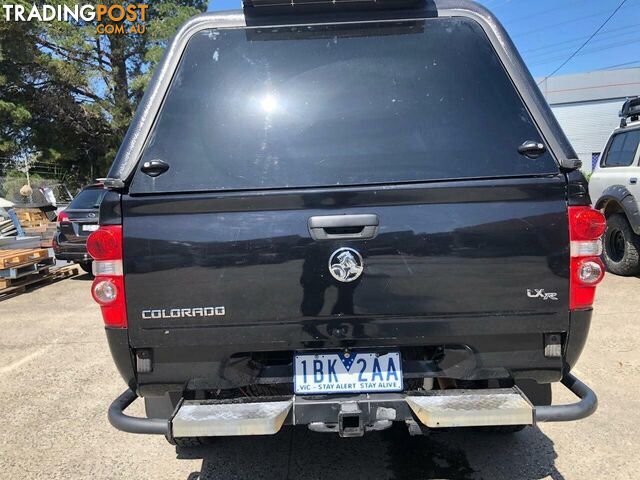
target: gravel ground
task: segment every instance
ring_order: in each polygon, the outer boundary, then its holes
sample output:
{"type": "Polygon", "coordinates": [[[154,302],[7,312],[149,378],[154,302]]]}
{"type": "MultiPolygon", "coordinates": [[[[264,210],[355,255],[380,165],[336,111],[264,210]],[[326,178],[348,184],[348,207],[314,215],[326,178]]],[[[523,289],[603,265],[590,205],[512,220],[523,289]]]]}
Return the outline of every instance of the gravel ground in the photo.
{"type": "MultiPolygon", "coordinates": [[[[0,438],[0,478],[13,479],[208,479],[428,479],[432,478],[595,479],[636,479],[640,474],[640,438],[637,433],[640,420],[640,402],[637,395],[640,384],[640,304],[637,300],[640,279],[608,276],[599,290],[589,343],[574,373],[597,391],[601,406],[594,416],[582,421],[563,424],[547,424],[508,436],[462,432],[439,433],[424,437],[409,437],[403,426],[357,439],[341,439],[333,435],[312,433],[303,428],[288,428],[273,437],[219,439],[207,448],[176,450],[162,438],[124,434],[111,428],[106,419],[107,405],[125,388],[112,363],[105,340],[100,315],[89,294],[90,279],[86,276],[68,279],[0,303],[0,393],[2,434],[0,438]]],[[[554,391],[556,402],[572,398],[560,385],[554,391]]],[[[134,405],[133,412],[142,413],[140,405],[134,405]]]]}

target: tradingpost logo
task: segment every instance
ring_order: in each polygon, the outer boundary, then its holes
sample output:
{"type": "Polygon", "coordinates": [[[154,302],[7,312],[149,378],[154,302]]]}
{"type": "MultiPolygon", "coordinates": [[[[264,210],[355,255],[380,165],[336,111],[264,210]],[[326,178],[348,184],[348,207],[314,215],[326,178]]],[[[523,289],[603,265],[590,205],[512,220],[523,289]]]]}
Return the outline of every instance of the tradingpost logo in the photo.
{"type": "Polygon", "coordinates": [[[31,4],[22,1],[21,3],[7,4],[2,4],[4,20],[8,22],[29,22],[34,21],[47,22],[58,21],[62,22],[87,23],[97,22],[96,32],[101,35],[144,34],[148,4],[138,3],[97,4],[79,3],[72,5],[31,4]]]}

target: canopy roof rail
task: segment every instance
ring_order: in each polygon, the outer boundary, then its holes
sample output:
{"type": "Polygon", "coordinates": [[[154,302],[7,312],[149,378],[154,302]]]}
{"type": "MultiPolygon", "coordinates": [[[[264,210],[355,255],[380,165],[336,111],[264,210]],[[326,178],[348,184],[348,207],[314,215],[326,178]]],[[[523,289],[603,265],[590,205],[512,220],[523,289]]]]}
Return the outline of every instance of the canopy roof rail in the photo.
{"type": "Polygon", "coordinates": [[[273,13],[274,7],[281,13],[286,10],[290,13],[299,12],[303,12],[308,13],[310,8],[316,11],[330,11],[338,9],[353,10],[388,9],[399,9],[412,7],[425,4],[426,0],[243,0],[243,7],[245,12],[253,14],[269,14],[273,13]]]}

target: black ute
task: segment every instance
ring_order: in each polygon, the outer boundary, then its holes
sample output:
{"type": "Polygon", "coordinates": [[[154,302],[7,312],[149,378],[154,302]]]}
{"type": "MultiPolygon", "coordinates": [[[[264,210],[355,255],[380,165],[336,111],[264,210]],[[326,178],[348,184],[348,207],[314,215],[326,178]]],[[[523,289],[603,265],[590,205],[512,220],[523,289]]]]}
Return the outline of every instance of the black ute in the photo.
{"type": "MultiPolygon", "coordinates": [[[[579,419],[596,409],[593,393],[569,374],[585,343],[592,310],[570,310],[568,206],[590,205],[584,178],[576,169],[580,164],[506,33],[488,11],[468,1],[406,2],[394,9],[389,1],[370,9],[347,2],[326,6],[268,6],[255,0],[242,12],[206,14],[190,20],[177,35],[151,83],[109,175],[100,221],[104,227],[121,225],[127,328],[106,329],[115,361],[131,390],[112,405],[111,421],[123,430],[185,437],[176,408],[207,407],[272,399],[291,403],[288,423],[338,425],[342,435],[360,434],[379,420],[329,395],[321,397],[328,410],[313,410],[304,395],[292,395],[297,354],[339,355],[346,366],[351,355],[400,355],[404,382],[400,395],[430,396],[431,389],[500,387],[509,393],[516,383],[540,409],[537,421],[579,419]],[[586,400],[572,411],[543,410],[551,401],[549,384],[560,380],[586,400]],[[164,421],[133,420],[120,413],[137,395],[147,398],[147,415],[164,421]]],[[[380,393],[366,401],[392,402],[398,420],[411,421],[421,401],[396,402],[380,393]]]]}

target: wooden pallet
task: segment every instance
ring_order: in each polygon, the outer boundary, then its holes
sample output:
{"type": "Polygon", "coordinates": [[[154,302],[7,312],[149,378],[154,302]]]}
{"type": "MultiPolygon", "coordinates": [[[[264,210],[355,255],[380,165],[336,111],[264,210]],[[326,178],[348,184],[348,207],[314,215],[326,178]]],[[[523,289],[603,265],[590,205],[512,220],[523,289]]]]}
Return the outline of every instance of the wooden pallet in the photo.
{"type": "Polygon", "coordinates": [[[39,273],[20,279],[20,281],[7,288],[0,288],[0,301],[11,298],[26,292],[26,291],[36,289],[79,274],[79,265],[71,264],[66,266],[54,269],[47,268],[39,273]]]}
{"type": "Polygon", "coordinates": [[[44,260],[50,258],[48,249],[25,249],[23,250],[0,250],[0,270],[19,266],[32,263],[39,260],[44,260]]]}
{"type": "Polygon", "coordinates": [[[26,222],[38,223],[39,222],[48,222],[49,220],[45,213],[41,210],[36,208],[31,208],[15,207],[14,210],[18,218],[21,223],[26,222]]]}
{"type": "Polygon", "coordinates": [[[21,287],[42,279],[49,274],[50,266],[42,266],[36,270],[33,270],[30,274],[21,276],[17,278],[0,278],[0,291],[10,288],[15,287],[21,287]]]}
{"type": "Polygon", "coordinates": [[[4,288],[0,288],[0,301],[20,294],[25,292],[28,287],[37,285],[41,284],[46,281],[46,277],[49,272],[45,273],[43,270],[42,274],[35,274],[23,279],[17,284],[4,288]]]}
{"type": "Polygon", "coordinates": [[[21,278],[35,274],[55,264],[55,258],[46,258],[48,259],[38,260],[27,264],[23,264],[15,267],[0,270],[0,281],[5,280],[17,280],[21,278]]]}
{"type": "Polygon", "coordinates": [[[49,277],[54,280],[59,280],[75,276],[80,273],[80,269],[79,265],[75,264],[70,264],[51,270],[49,274],[49,277]]]}
{"type": "Polygon", "coordinates": [[[14,210],[23,231],[27,236],[39,236],[45,245],[50,245],[57,228],[57,223],[50,220],[42,210],[35,208],[20,208],[16,207],[14,210]]]}
{"type": "Polygon", "coordinates": [[[46,230],[50,223],[52,223],[47,220],[46,221],[30,222],[25,222],[21,221],[20,223],[23,229],[23,230],[32,229],[42,229],[42,231],[46,230]]]}
{"type": "Polygon", "coordinates": [[[26,286],[23,286],[19,287],[13,287],[8,289],[2,290],[0,290],[0,301],[6,300],[10,298],[12,298],[25,292],[26,290],[26,286]]]}
{"type": "Polygon", "coordinates": [[[23,233],[24,231],[25,236],[34,237],[38,237],[42,240],[52,238],[54,237],[56,230],[45,226],[41,226],[39,227],[31,227],[23,228],[23,233]]]}

